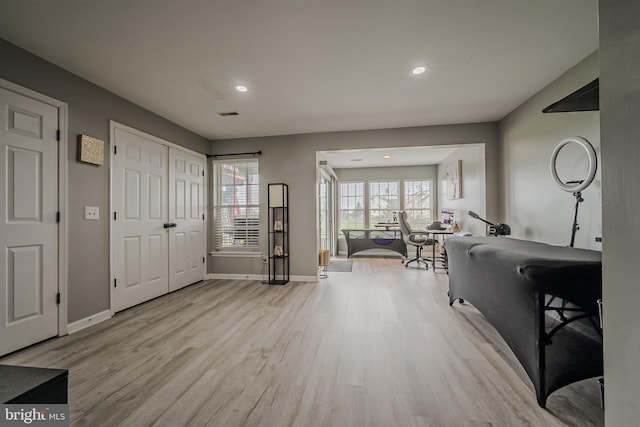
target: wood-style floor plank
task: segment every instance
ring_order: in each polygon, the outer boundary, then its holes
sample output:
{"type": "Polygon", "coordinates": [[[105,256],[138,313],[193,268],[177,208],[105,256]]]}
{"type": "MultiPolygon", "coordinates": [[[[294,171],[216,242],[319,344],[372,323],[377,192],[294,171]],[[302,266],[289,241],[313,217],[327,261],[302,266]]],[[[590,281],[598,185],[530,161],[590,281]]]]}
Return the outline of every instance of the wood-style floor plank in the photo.
{"type": "Polygon", "coordinates": [[[504,341],[470,304],[448,306],[446,273],[405,267],[395,259],[357,259],[351,273],[330,273],[330,277],[315,283],[292,282],[284,286],[269,286],[252,280],[216,280],[199,283],[120,313],[112,319],[65,337],[50,340],[0,359],[0,363],[69,369],[70,422],[74,426],[444,426],[603,426],[603,415],[599,405],[599,389],[594,379],[560,389],[549,398],[547,411],[538,407],[530,381],[504,341]]]}

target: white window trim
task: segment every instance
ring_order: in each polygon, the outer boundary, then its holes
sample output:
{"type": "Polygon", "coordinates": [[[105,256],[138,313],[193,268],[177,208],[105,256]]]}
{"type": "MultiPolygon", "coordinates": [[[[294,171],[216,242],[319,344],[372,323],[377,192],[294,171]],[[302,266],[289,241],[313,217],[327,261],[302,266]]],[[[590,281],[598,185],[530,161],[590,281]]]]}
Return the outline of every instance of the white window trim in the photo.
{"type": "MultiPolygon", "coordinates": [[[[209,256],[214,257],[232,257],[241,258],[245,257],[250,258],[260,257],[262,255],[261,246],[262,234],[260,231],[260,216],[258,219],[258,244],[249,246],[228,247],[222,246],[218,247],[218,241],[216,233],[217,222],[216,214],[217,204],[219,200],[219,187],[217,183],[219,176],[216,165],[222,164],[254,162],[258,164],[258,177],[259,175],[259,159],[255,158],[244,159],[224,160],[211,160],[212,180],[212,204],[211,202],[212,234],[213,250],[209,252],[209,256]]],[[[260,182],[258,182],[258,201],[257,205],[245,205],[257,208],[259,213],[262,209],[260,197],[260,182]]]]}
{"type": "Polygon", "coordinates": [[[372,207],[371,209],[371,184],[380,183],[398,183],[398,194],[397,194],[399,205],[397,211],[403,210],[404,196],[404,178],[401,179],[397,178],[395,179],[379,179],[367,181],[365,183],[366,187],[365,190],[367,211],[365,212],[366,216],[366,224],[367,228],[373,228],[373,224],[370,223],[372,207]]]}
{"type": "MultiPolygon", "coordinates": [[[[429,209],[431,219],[431,223],[432,222],[440,219],[434,216],[435,211],[434,186],[435,179],[438,178],[401,178],[401,210],[406,210],[405,201],[405,181],[429,181],[430,204],[429,209]]],[[[439,194],[435,194],[436,199],[439,194]]]]}
{"type": "MultiPolygon", "coordinates": [[[[369,207],[368,192],[368,187],[367,189],[368,182],[364,180],[348,180],[344,181],[338,181],[336,186],[337,188],[337,209],[338,217],[336,222],[339,226],[339,230],[343,228],[342,224],[340,220],[341,216],[341,212],[346,209],[341,209],[342,195],[341,184],[348,184],[352,183],[357,184],[363,184],[363,215],[364,221],[363,228],[367,228],[369,207]]],[[[339,236],[343,237],[340,232],[339,236]]]]}

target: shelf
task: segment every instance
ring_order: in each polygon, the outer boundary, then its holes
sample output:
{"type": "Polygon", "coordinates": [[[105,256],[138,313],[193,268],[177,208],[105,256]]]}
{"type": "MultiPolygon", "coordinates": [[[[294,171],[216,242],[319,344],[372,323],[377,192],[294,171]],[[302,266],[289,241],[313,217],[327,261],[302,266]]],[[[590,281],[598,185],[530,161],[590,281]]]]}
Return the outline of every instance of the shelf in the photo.
{"type": "Polygon", "coordinates": [[[542,110],[543,113],[576,112],[581,111],[595,111],[599,110],[599,79],[596,79],[579,89],[560,100],[550,105],[542,110]]]}
{"type": "Polygon", "coordinates": [[[289,254],[290,250],[289,246],[288,223],[289,219],[288,210],[288,188],[287,184],[281,183],[268,184],[268,266],[269,274],[267,284],[283,285],[289,282],[289,254]]]}

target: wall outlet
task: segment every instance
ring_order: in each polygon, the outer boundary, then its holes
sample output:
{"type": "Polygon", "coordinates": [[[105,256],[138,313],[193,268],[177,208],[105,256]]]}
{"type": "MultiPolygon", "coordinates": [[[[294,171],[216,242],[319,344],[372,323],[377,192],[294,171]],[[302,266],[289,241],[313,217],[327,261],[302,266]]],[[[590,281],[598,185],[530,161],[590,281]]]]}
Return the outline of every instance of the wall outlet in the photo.
{"type": "Polygon", "coordinates": [[[99,207],[95,207],[85,206],[85,210],[84,217],[85,220],[99,220],[99,207]]]}
{"type": "Polygon", "coordinates": [[[267,264],[268,260],[267,256],[264,254],[262,254],[262,258],[263,264],[267,264]]]}

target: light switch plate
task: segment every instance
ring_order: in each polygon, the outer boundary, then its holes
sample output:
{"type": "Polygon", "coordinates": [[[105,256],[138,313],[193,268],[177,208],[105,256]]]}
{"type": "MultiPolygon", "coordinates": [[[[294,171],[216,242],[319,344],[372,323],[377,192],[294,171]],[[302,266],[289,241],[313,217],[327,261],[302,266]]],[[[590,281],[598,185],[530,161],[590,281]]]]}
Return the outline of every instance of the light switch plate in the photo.
{"type": "Polygon", "coordinates": [[[99,207],[97,207],[85,206],[85,210],[84,219],[87,220],[99,220],[99,207]]]}

